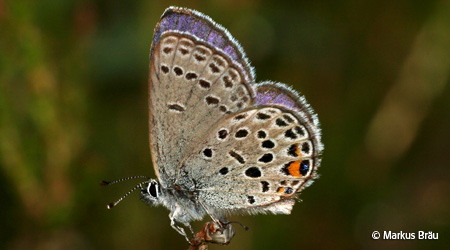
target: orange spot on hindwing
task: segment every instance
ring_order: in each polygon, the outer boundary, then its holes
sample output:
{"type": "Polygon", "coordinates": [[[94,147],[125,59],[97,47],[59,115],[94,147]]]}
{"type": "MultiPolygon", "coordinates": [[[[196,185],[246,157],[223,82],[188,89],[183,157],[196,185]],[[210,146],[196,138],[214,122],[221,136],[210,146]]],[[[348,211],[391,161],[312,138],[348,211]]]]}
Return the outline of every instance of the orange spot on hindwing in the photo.
{"type": "Polygon", "coordinates": [[[298,144],[292,144],[288,149],[288,155],[294,157],[301,157],[302,155],[300,148],[298,144]]]}
{"type": "Polygon", "coordinates": [[[278,187],[277,192],[278,194],[282,194],[284,196],[289,196],[293,194],[294,194],[294,189],[290,187],[278,187]]]}
{"type": "Polygon", "coordinates": [[[295,152],[297,156],[300,156],[298,157],[302,156],[302,154],[300,150],[300,147],[297,145],[295,152]]]}
{"type": "Polygon", "coordinates": [[[288,172],[291,176],[296,177],[301,177],[302,175],[300,173],[300,160],[298,160],[296,161],[290,162],[288,166],[287,167],[288,172]]]}

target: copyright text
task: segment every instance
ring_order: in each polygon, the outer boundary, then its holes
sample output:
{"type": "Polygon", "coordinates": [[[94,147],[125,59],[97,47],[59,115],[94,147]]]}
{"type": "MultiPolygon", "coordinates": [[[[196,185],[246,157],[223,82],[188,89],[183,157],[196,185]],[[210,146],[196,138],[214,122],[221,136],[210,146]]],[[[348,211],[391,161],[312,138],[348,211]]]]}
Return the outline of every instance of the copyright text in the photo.
{"type": "Polygon", "coordinates": [[[416,239],[421,240],[437,240],[439,236],[438,233],[435,233],[431,231],[425,232],[427,231],[419,231],[416,233],[410,233],[399,231],[401,232],[385,231],[380,232],[375,230],[372,234],[372,239],[376,240],[380,239],[387,240],[412,240],[416,239]]]}

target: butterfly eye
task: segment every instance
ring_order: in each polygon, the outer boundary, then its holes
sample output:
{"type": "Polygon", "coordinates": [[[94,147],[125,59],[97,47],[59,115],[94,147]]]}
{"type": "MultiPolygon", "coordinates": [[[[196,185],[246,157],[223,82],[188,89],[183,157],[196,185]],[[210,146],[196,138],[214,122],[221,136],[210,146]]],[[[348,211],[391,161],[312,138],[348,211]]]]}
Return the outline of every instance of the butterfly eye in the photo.
{"type": "Polygon", "coordinates": [[[147,190],[150,195],[156,198],[158,197],[157,186],[158,184],[154,182],[153,182],[151,183],[150,183],[147,190]]]}

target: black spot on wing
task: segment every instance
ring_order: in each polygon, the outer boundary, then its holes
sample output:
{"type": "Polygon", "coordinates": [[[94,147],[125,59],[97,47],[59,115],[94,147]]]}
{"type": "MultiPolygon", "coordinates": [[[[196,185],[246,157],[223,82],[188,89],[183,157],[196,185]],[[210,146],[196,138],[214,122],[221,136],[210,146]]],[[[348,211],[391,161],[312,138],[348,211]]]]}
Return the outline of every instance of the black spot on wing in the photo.
{"type": "Polygon", "coordinates": [[[260,168],[255,167],[251,167],[249,168],[245,171],[245,175],[252,178],[257,178],[262,176],[260,175],[262,175],[260,170],[258,169],[260,168]]]}
{"type": "Polygon", "coordinates": [[[231,156],[237,160],[240,164],[244,164],[245,163],[245,159],[239,154],[234,151],[230,151],[229,154],[231,156]]]}

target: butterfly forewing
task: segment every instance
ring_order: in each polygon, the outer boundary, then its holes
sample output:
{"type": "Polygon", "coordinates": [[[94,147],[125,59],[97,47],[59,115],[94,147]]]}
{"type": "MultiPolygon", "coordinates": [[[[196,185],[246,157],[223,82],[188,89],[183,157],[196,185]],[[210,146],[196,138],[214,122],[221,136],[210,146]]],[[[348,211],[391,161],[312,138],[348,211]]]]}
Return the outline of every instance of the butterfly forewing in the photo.
{"type": "Polygon", "coordinates": [[[248,107],[251,103],[251,89],[244,81],[244,77],[237,66],[231,62],[227,55],[203,43],[194,37],[186,34],[164,33],[154,50],[153,59],[150,71],[151,80],[150,87],[150,130],[152,151],[158,152],[153,154],[162,182],[170,187],[176,178],[181,159],[192,150],[193,145],[198,144],[201,138],[199,136],[220,120],[220,118],[248,107]],[[164,183],[168,179],[170,183],[164,183]]]}

